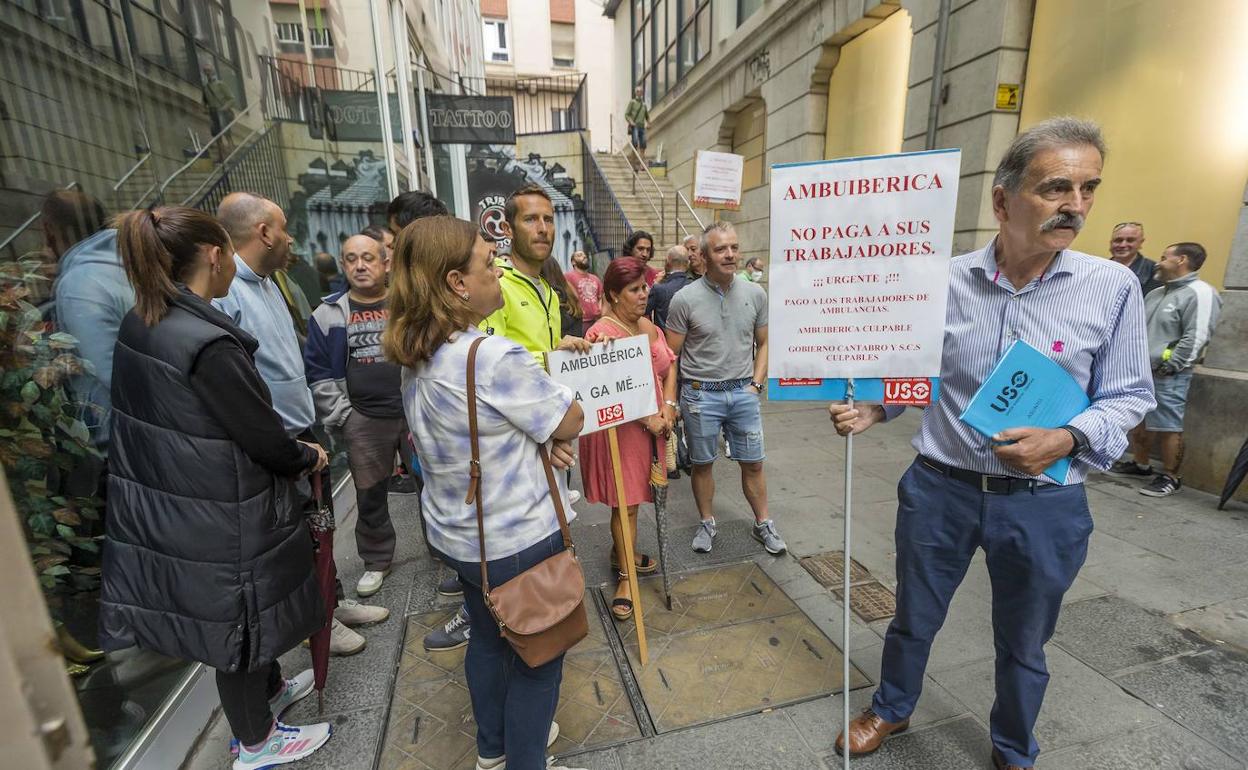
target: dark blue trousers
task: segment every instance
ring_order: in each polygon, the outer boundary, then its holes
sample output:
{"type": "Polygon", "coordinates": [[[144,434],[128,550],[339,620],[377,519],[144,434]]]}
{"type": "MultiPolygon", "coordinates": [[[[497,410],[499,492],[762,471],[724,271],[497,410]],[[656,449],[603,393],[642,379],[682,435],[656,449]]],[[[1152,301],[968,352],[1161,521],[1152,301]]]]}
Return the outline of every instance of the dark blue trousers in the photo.
{"type": "MultiPolygon", "coordinates": [[[[563,656],[535,668],[527,665],[503,637],[484,600],[479,562],[460,562],[444,555],[440,559],[456,571],[463,589],[471,630],[465,661],[465,672],[477,730],[478,755],[489,760],[505,754],[507,770],[542,770],[546,768],[546,743],[558,702],[562,678],[563,656]]],[[[514,555],[486,562],[491,588],[500,585],[564,549],[562,534],[557,529],[553,534],[514,555]]]]}
{"type": "Polygon", "coordinates": [[[964,577],[976,548],[984,549],[992,588],[992,616],[996,657],[995,673],[996,695],[990,718],[991,740],[1008,763],[1031,767],[1040,749],[1032,733],[1049,678],[1043,647],[1054,631],[1062,599],[1085,560],[1093,525],[1083,486],[1042,486],[1008,495],[989,494],[916,461],[901,478],[895,536],[897,549],[897,612],[886,633],[880,683],[871,708],[887,722],[900,722],[911,715],[919,698],[932,642],[944,622],[952,596],[964,577]]]}

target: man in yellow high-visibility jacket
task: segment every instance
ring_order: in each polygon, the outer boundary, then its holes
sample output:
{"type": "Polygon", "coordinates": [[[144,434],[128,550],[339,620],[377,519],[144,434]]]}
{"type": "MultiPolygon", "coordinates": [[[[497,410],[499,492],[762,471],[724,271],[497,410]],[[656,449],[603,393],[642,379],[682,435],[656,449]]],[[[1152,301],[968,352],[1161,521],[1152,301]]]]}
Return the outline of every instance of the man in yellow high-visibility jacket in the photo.
{"type": "Polygon", "coordinates": [[[554,350],[573,350],[588,352],[590,344],[579,336],[563,334],[558,298],[551,286],[540,275],[541,266],[551,255],[555,233],[553,204],[547,193],[540,186],[528,185],[514,192],[506,201],[504,231],[512,238],[511,265],[502,264],[503,274],[500,281],[505,306],[486,318],[481,327],[492,334],[504,336],[522,345],[534,355],[540,365],[545,366],[544,353],[554,350]]]}

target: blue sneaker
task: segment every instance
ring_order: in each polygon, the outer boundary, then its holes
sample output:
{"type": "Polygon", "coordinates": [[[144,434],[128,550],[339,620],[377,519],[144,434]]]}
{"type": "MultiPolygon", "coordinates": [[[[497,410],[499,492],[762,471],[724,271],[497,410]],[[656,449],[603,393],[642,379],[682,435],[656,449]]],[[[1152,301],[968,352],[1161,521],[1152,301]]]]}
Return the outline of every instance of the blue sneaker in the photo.
{"type": "Polygon", "coordinates": [[[327,742],[332,734],[332,725],[328,723],[318,723],[294,727],[275,722],[274,726],[266,740],[254,750],[242,747],[239,755],[232,764],[232,770],[260,770],[274,766],[298,761],[311,755],[327,742]]]}
{"type": "MultiPolygon", "coordinates": [[[[306,669],[293,678],[285,680],[281,691],[269,701],[272,713],[275,719],[279,719],[288,708],[311,693],[314,685],[314,674],[312,669],[306,669]]],[[[232,756],[239,756],[239,741],[235,738],[231,738],[229,749],[232,756]]]]}

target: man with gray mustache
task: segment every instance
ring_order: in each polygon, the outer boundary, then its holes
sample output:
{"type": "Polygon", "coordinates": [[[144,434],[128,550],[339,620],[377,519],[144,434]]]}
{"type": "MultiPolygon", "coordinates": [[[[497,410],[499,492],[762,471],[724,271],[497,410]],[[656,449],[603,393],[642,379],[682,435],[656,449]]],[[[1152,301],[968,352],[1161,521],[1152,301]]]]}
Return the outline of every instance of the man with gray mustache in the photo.
{"type": "MultiPolygon", "coordinates": [[[[996,695],[990,718],[993,765],[999,770],[1033,768],[1039,749],[1033,731],[1049,677],[1043,647],[1054,631],[1062,599],[1084,562],[1093,524],[1082,483],[1090,468],[1107,469],[1127,447],[1126,434],[1154,405],[1142,299],[1135,275],[1124,266],[1068,248],[1085,221],[1101,179],[1105,145],[1097,125],[1072,118],[1054,118],[1031,127],[1015,138],[996,170],[991,200],[1000,231],[985,248],[952,259],[939,401],[926,409],[913,445],[918,455],[899,483],[896,530],[897,610],[885,637],[879,686],[870,705],[836,741],[837,752],[873,753],[888,736],[906,729],[922,689],[930,648],[976,550],[983,549],[992,587],[996,695]],[[1008,346],[1022,339],[1057,362],[1088,394],[1091,404],[1059,429],[1024,427],[1003,431],[988,441],[958,418],[1008,346]],[[1054,483],[1041,472],[1061,457],[1074,458],[1063,484],[1054,483]]],[[[834,404],[828,408],[839,434],[859,433],[898,414],[904,407],[834,404]]]]}

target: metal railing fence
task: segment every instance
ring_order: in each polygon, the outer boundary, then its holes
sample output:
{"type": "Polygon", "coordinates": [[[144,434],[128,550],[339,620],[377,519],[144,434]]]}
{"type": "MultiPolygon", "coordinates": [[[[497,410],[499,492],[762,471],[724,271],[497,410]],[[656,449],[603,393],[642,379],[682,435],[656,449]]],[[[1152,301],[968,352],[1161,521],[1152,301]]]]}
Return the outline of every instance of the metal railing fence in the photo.
{"type": "Polygon", "coordinates": [[[581,139],[583,172],[584,176],[582,197],[585,204],[585,214],[594,243],[593,248],[594,253],[606,252],[613,260],[625,240],[632,232],[633,228],[629,222],[590,146],[582,133],[581,139]]]}
{"type": "Polygon", "coordinates": [[[284,157],[281,149],[278,123],[271,123],[259,133],[255,140],[240,148],[234,156],[227,160],[219,176],[192,193],[183,203],[213,214],[226,195],[237,190],[244,190],[257,193],[275,202],[284,210],[289,209],[289,192],[284,157]]]}

